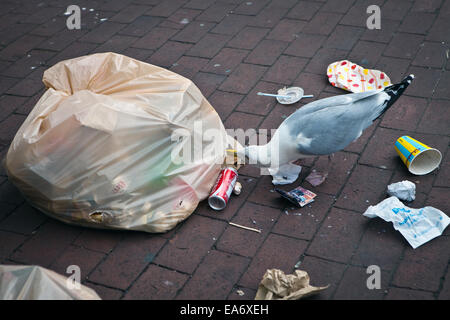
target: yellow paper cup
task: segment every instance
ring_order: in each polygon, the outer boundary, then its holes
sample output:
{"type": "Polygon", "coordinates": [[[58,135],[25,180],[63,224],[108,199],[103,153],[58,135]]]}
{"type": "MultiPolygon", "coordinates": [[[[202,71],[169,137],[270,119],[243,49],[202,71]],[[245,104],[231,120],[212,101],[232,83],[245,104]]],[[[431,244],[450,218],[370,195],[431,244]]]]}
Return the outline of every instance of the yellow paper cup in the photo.
{"type": "Polygon", "coordinates": [[[398,138],[395,144],[395,149],[398,154],[403,162],[411,173],[417,175],[424,175],[429,173],[436,169],[439,165],[442,159],[442,155],[440,151],[434,148],[430,148],[430,147],[408,136],[403,136],[398,138]]]}

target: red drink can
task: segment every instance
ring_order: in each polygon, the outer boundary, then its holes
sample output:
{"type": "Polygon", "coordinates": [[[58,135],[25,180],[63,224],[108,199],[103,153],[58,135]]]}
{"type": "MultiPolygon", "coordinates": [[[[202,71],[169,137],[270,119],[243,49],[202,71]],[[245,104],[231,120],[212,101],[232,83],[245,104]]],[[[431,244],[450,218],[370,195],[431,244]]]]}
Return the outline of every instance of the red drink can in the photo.
{"type": "Polygon", "coordinates": [[[221,170],[219,175],[210,195],[208,199],[208,202],[211,208],[215,210],[221,210],[225,208],[228,202],[229,198],[237,180],[238,173],[236,169],[232,167],[228,167],[221,170]]]}

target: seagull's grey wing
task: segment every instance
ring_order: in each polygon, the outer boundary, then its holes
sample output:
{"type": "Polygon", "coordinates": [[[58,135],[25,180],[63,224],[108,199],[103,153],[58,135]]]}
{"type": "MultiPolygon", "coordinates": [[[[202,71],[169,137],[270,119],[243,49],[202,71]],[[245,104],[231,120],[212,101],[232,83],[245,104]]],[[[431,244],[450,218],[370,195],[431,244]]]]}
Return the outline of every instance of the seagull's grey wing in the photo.
{"type": "Polygon", "coordinates": [[[366,128],[372,124],[385,100],[384,95],[372,95],[366,99],[359,99],[352,103],[340,105],[330,106],[306,114],[298,110],[283,122],[282,126],[287,126],[291,137],[296,141],[298,151],[302,154],[307,155],[324,155],[339,151],[343,149],[348,145],[359,137],[366,128]]]}
{"type": "Polygon", "coordinates": [[[307,104],[297,110],[305,114],[313,112],[332,106],[344,105],[348,105],[356,102],[362,99],[365,99],[372,96],[377,94],[384,89],[377,89],[379,90],[374,90],[358,93],[347,94],[335,96],[317,100],[307,104]]]}

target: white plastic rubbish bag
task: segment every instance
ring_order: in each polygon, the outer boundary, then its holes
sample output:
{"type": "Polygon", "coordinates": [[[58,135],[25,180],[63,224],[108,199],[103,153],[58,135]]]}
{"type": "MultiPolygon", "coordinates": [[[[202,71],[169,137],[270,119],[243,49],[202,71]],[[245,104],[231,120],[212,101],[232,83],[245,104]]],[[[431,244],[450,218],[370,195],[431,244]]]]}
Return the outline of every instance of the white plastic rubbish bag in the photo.
{"type": "Polygon", "coordinates": [[[219,116],[192,81],[168,70],[114,53],[100,53],[63,61],[46,70],[43,77],[47,89],[18,131],[7,154],[6,167],[9,178],[22,192],[32,205],[51,216],[66,222],[91,227],[138,230],[149,232],[163,232],[169,230],[192,213],[200,201],[207,197],[219,173],[226,156],[227,147],[235,147],[236,141],[228,136],[219,116]]]}
{"type": "Polygon", "coordinates": [[[370,206],[363,215],[369,218],[379,217],[389,222],[393,223],[395,229],[400,232],[414,249],[434,238],[441,235],[450,222],[450,218],[441,211],[433,207],[428,206],[420,209],[416,209],[405,206],[397,197],[392,196],[392,197],[386,199],[374,206],[370,206]]]}
{"type": "Polygon", "coordinates": [[[72,280],[45,268],[39,266],[11,265],[0,265],[0,300],[101,300],[95,291],[79,283],[74,283],[72,280]]]}

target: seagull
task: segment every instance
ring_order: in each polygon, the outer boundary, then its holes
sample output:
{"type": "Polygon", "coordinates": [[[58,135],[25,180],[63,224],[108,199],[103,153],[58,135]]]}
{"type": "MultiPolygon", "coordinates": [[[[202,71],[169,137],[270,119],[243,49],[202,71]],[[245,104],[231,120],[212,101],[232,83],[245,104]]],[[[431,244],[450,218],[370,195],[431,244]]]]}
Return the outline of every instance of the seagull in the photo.
{"type": "Polygon", "coordinates": [[[415,77],[411,74],[400,82],[381,89],[342,95],[321,99],[307,104],[300,108],[283,121],[269,142],[264,145],[252,145],[236,149],[237,157],[243,161],[248,159],[248,163],[267,169],[273,178],[272,183],[276,185],[294,183],[301,171],[301,166],[292,163],[297,160],[306,158],[332,154],[342,150],[362,135],[363,131],[367,128],[389,108],[395,103],[415,77]]]}

